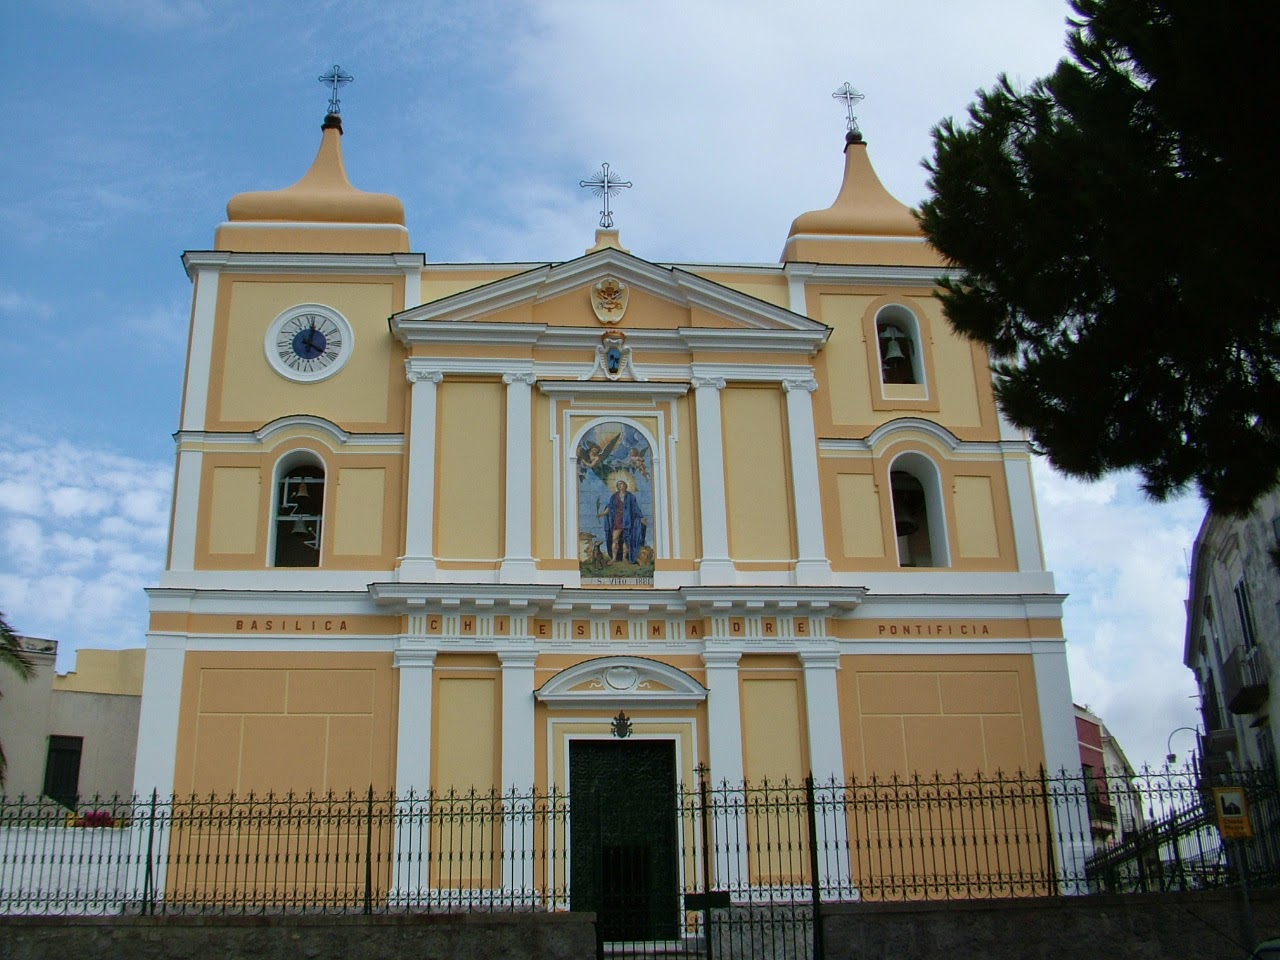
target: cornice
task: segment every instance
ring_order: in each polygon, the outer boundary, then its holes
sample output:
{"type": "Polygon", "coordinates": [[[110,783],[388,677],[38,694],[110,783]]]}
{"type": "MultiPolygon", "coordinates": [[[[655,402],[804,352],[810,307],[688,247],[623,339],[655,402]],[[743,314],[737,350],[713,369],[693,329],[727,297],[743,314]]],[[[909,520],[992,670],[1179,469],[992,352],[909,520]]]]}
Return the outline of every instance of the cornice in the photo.
{"type": "Polygon", "coordinates": [[[687,394],[690,385],[686,383],[643,381],[622,381],[537,380],[537,387],[542,393],[556,397],[612,398],[621,396],[634,397],[639,396],[658,399],[670,399],[687,394]]]}
{"type": "Polygon", "coordinates": [[[405,343],[413,342],[428,320],[435,326],[449,322],[473,322],[486,316],[512,306],[542,302],[585,286],[594,278],[613,274],[635,288],[681,306],[694,306],[711,311],[754,329],[807,332],[825,339],[830,328],[790,311],[676,267],[664,267],[610,248],[564,263],[539,266],[525,272],[402,311],[391,319],[391,331],[405,343]]]}
{"type": "Polygon", "coordinates": [[[267,253],[212,250],[208,251],[185,251],[182,260],[188,276],[193,278],[199,268],[213,268],[226,272],[271,273],[295,271],[322,273],[348,273],[352,272],[398,274],[422,269],[425,264],[425,255],[416,253],[365,254],[313,253],[267,253]]]}
{"type": "Polygon", "coordinates": [[[706,699],[709,690],[685,672],[658,660],[629,656],[606,656],[585,661],[560,671],[535,691],[535,699],[552,707],[584,706],[668,707],[698,703],[706,699]]]}
{"type": "Polygon", "coordinates": [[[789,614],[844,617],[850,615],[867,594],[862,587],[683,587],[672,590],[620,590],[604,588],[569,588],[558,585],[370,582],[369,595],[378,606],[412,612],[432,608],[462,611],[507,609],[539,614],[635,615],[640,614],[758,615],[769,612],[789,614]]]}
{"type": "Polygon", "coordinates": [[[312,429],[328,437],[338,446],[403,446],[405,436],[401,433],[373,434],[354,434],[346,431],[326,419],[309,415],[298,414],[279,418],[253,431],[243,432],[219,432],[184,430],[176,431],[173,436],[177,444],[232,445],[251,443],[266,444],[279,434],[287,430],[302,428],[312,429]]]}
{"type": "Polygon", "coordinates": [[[714,349],[752,352],[800,352],[810,356],[816,354],[830,335],[830,328],[811,331],[766,329],[754,330],[731,330],[707,328],[680,328],[677,333],[690,350],[707,350],[714,349]]]}
{"type": "Polygon", "coordinates": [[[880,285],[936,287],[940,279],[960,277],[960,271],[952,268],[927,266],[816,264],[805,262],[788,263],[788,273],[802,274],[805,282],[824,285],[880,285]]]}
{"type": "MultiPolygon", "coordinates": [[[[389,321],[391,332],[405,345],[421,343],[430,344],[476,344],[518,346],[528,346],[539,343],[547,328],[545,324],[491,323],[477,323],[473,321],[402,319],[403,315],[398,315],[389,321]]],[[[599,341],[599,333],[595,331],[594,341],[599,341]]]]}

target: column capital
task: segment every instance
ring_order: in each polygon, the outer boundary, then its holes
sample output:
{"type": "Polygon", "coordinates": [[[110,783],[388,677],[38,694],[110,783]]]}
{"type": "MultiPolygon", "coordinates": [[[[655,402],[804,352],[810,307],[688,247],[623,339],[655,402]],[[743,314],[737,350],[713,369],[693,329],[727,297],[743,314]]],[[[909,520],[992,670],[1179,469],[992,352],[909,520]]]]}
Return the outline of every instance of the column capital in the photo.
{"type": "Polygon", "coordinates": [[[705,666],[710,668],[721,667],[737,667],[742,656],[742,652],[738,649],[708,648],[703,651],[701,658],[705,666]]]}
{"type": "Polygon", "coordinates": [[[537,378],[536,374],[531,371],[522,371],[520,372],[514,372],[504,373],[502,378],[504,383],[509,385],[515,383],[520,383],[530,385],[536,382],[537,378]]]}
{"type": "Polygon", "coordinates": [[[709,388],[715,388],[717,391],[722,390],[726,387],[726,380],[721,377],[696,375],[690,378],[691,385],[696,389],[709,388]]]}
{"type": "Polygon", "coordinates": [[[515,648],[498,651],[498,657],[504,671],[508,668],[534,668],[538,655],[538,650],[531,648],[515,648]]]}
{"type": "Polygon", "coordinates": [[[406,378],[409,383],[425,382],[440,383],[443,379],[443,373],[440,369],[428,366],[417,358],[411,358],[405,361],[406,373],[406,378]]]}
{"type": "Polygon", "coordinates": [[[799,378],[783,379],[782,386],[785,392],[789,393],[793,391],[803,390],[812,393],[817,391],[819,386],[815,378],[810,377],[806,378],[799,378]]]}
{"type": "Polygon", "coordinates": [[[393,666],[398,669],[433,668],[437,653],[436,649],[403,649],[395,651],[393,658],[393,666]]]}
{"type": "Polygon", "coordinates": [[[804,669],[823,669],[838,670],[840,666],[840,652],[834,645],[824,645],[819,647],[798,649],[797,653],[804,669]]]}

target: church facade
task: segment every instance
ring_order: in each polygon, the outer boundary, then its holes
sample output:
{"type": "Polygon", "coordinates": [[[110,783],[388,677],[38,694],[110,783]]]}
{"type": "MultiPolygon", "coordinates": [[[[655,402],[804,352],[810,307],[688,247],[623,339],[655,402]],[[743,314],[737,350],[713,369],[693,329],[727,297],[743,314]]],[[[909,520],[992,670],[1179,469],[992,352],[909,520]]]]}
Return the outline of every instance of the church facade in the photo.
{"type": "Polygon", "coordinates": [[[566,790],[594,764],[623,764],[641,744],[665,780],[770,781],[1070,767],[1078,762],[1060,607],[1041,549],[1028,442],[997,415],[985,350],[951,332],[932,293],[944,265],[920,235],[912,214],[879,184],[860,135],[847,138],[843,187],[833,206],[796,218],[777,264],[692,265],[649,262],[604,228],[584,255],[566,262],[434,264],[412,249],[399,200],[353,188],[343,167],[340,118],[329,115],[314,165],[293,188],[235,196],[210,248],[183,255],[193,294],[167,570],[152,590],[135,790],[145,795],[521,789],[566,790]]]}

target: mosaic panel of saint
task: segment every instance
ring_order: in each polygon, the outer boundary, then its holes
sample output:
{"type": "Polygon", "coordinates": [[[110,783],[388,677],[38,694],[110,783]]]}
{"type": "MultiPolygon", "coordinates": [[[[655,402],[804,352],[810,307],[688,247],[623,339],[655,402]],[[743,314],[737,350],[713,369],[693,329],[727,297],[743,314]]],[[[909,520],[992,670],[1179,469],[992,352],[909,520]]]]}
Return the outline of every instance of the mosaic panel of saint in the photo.
{"type": "Polygon", "coordinates": [[[644,435],[633,426],[620,422],[603,422],[592,427],[580,438],[576,452],[578,495],[578,556],[582,584],[652,585],[655,555],[653,531],[654,489],[652,450],[644,435]]]}

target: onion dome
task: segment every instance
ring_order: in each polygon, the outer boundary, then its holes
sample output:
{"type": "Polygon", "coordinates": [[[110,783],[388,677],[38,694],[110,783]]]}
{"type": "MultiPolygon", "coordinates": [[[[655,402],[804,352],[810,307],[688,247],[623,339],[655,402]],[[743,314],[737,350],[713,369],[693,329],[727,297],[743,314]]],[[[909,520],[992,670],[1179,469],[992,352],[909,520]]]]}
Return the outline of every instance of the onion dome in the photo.
{"type": "Polygon", "coordinates": [[[403,203],[390,194],[368,192],[355,188],[348,179],[341,149],[342,125],[340,116],[331,113],[323,120],[321,145],[312,166],[298,182],[281,190],[240,193],[227,204],[228,221],[218,228],[216,245],[220,249],[291,251],[360,252],[403,252],[409,250],[403,203]]]}
{"type": "Polygon", "coordinates": [[[867,264],[935,264],[940,262],[936,253],[926,245],[912,210],[892,196],[880,181],[869,159],[867,146],[860,133],[855,130],[846,135],[844,178],[838,195],[831,207],[802,214],[793,221],[781,260],[824,263],[867,264]]]}

